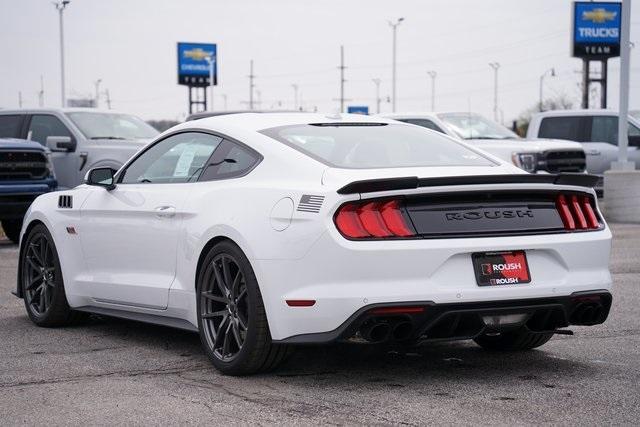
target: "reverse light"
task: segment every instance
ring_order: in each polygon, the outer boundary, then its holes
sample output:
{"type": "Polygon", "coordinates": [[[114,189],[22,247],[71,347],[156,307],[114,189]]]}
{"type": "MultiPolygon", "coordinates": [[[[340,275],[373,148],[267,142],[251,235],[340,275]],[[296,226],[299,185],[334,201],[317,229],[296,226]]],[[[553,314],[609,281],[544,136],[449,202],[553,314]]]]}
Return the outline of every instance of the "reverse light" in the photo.
{"type": "Polygon", "coordinates": [[[594,230],[600,228],[600,223],[590,197],[586,196],[563,194],[559,194],[556,198],[556,208],[563,222],[565,230],[569,231],[580,230],[594,230]]]}
{"type": "Polygon", "coordinates": [[[337,229],[346,237],[352,239],[383,238],[412,237],[416,235],[415,231],[410,223],[406,218],[404,214],[404,208],[400,200],[394,199],[389,200],[375,201],[368,201],[348,203],[340,207],[337,212],[334,219],[337,229]]]}

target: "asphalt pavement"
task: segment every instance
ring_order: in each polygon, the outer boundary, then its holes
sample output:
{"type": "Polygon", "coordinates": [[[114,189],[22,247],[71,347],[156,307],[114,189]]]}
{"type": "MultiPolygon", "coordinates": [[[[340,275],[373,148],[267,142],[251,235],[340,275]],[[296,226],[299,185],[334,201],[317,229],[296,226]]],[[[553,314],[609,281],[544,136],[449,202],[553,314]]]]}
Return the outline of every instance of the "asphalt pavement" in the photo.
{"type": "Polygon", "coordinates": [[[614,279],[614,303],[608,322],[594,327],[574,327],[575,336],[558,336],[536,351],[507,354],[485,352],[471,342],[440,343],[405,354],[360,346],[305,347],[298,350],[283,367],[273,373],[240,378],[222,376],[215,371],[202,352],[197,335],[167,328],[96,316],[82,326],[54,329],[37,328],[27,318],[22,301],[9,294],[16,282],[17,247],[0,240],[0,425],[73,425],[276,424],[391,424],[412,425],[435,424],[636,424],[640,417],[640,226],[614,225],[614,247],[611,262],[614,279]]]}

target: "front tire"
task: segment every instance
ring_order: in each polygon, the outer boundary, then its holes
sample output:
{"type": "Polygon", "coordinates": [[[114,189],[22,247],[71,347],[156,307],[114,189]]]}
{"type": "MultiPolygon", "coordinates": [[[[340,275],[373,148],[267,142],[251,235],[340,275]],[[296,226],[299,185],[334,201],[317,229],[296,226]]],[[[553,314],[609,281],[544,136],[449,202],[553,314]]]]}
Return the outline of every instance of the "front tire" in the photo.
{"type": "Polygon", "coordinates": [[[484,349],[494,351],[523,351],[532,349],[543,345],[553,337],[554,333],[534,333],[523,327],[516,330],[503,332],[497,335],[484,335],[474,338],[475,342],[484,349]]]}
{"type": "Polygon", "coordinates": [[[248,260],[239,247],[230,242],[226,241],[216,245],[206,254],[197,279],[197,302],[198,324],[201,341],[207,355],[215,367],[225,375],[246,375],[275,368],[288,354],[289,346],[272,344],[263,301],[255,275],[248,260]]]}
{"type": "Polygon", "coordinates": [[[84,317],[84,313],[74,311],[69,307],[66,297],[62,272],[56,247],[52,237],[44,225],[38,224],[30,230],[24,241],[24,247],[20,265],[21,271],[21,281],[22,293],[26,310],[31,320],[38,326],[46,327],[65,326],[76,322],[84,317]]]}
{"type": "Polygon", "coordinates": [[[2,228],[7,238],[14,243],[17,244],[19,243],[19,237],[22,225],[22,220],[18,219],[14,219],[12,220],[2,220],[2,228]]]}

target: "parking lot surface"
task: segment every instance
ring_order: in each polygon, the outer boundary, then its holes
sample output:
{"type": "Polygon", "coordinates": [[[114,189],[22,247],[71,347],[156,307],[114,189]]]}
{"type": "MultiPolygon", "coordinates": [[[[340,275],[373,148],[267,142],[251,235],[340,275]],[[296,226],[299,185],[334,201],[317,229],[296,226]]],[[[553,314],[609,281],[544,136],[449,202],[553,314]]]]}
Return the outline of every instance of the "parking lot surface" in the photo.
{"type": "Polygon", "coordinates": [[[16,283],[17,247],[0,240],[0,421],[1,425],[150,424],[274,423],[285,424],[398,424],[407,425],[464,423],[499,424],[637,424],[640,410],[640,226],[614,225],[614,245],[611,262],[614,281],[614,304],[608,321],[602,326],[573,328],[575,337],[557,336],[539,350],[509,354],[485,352],[471,342],[441,343],[406,353],[359,346],[308,347],[299,349],[282,368],[273,373],[244,378],[224,377],[217,373],[205,357],[197,335],[167,328],[97,316],[81,326],[58,329],[37,328],[28,319],[21,301],[10,294],[16,283]]]}

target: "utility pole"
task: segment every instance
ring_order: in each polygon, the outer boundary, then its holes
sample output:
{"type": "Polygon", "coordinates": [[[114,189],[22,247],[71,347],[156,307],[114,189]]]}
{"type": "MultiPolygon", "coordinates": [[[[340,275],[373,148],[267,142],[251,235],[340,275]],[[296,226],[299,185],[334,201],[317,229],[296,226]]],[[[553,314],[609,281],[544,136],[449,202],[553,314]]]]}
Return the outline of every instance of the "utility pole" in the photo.
{"type": "Polygon", "coordinates": [[[381,79],[377,78],[372,79],[372,80],[376,87],[376,113],[379,114],[380,112],[381,99],[380,96],[380,87],[381,79]]]}
{"type": "Polygon", "coordinates": [[[435,80],[437,75],[437,71],[427,71],[427,74],[430,76],[431,80],[431,112],[435,111],[435,80]]]}
{"type": "Polygon", "coordinates": [[[65,82],[65,76],[64,53],[64,37],[63,16],[63,12],[66,7],[70,2],[70,0],[60,0],[53,4],[59,12],[59,19],[60,41],[60,55],[61,77],[61,105],[63,108],[66,107],[65,82]]]}
{"type": "Polygon", "coordinates": [[[40,91],[38,92],[39,106],[40,108],[44,107],[44,92],[43,77],[41,74],[40,79],[40,91]]]}
{"type": "Polygon", "coordinates": [[[293,84],[291,85],[294,90],[294,110],[298,110],[298,84],[293,84]]]}
{"type": "Polygon", "coordinates": [[[23,104],[22,96],[22,92],[20,91],[18,91],[18,102],[19,108],[22,108],[23,104]]]}
{"type": "Polygon", "coordinates": [[[492,62],[488,64],[494,71],[494,108],[493,106],[494,113],[494,119],[497,123],[499,120],[498,97],[498,69],[500,68],[500,64],[497,62],[492,62]]]}
{"type": "Polygon", "coordinates": [[[210,99],[210,103],[209,110],[213,112],[214,106],[214,96],[213,92],[214,84],[214,70],[215,60],[210,56],[208,56],[204,59],[207,61],[209,70],[209,85],[210,99]]]}
{"type": "Polygon", "coordinates": [[[99,108],[99,88],[102,81],[102,79],[99,79],[94,82],[95,88],[95,97],[94,108],[99,108]]]}
{"type": "Polygon", "coordinates": [[[631,0],[622,0],[622,6],[620,48],[620,67],[619,100],[618,139],[618,161],[617,167],[623,170],[628,169],[632,170],[635,169],[635,163],[628,161],[628,117],[629,95],[630,65],[630,24],[631,0]]]}
{"type": "Polygon", "coordinates": [[[340,45],[340,66],[338,67],[340,71],[340,113],[344,113],[344,104],[345,100],[344,93],[344,86],[345,82],[344,73],[345,68],[344,61],[344,46],[340,45]]]}
{"type": "Polygon", "coordinates": [[[249,96],[249,109],[252,110],[254,109],[254,103],[253,99],[254,89],[254,79],[255,77],[253,69],[253,60],[250,60],[250,73],[248,77],[249,77],[249,87],[250,91],[249,96]]]}
{"type": "Polygon", "coordinates": [[[396,94],[397,96],[396,87],[396,66],[397,28],[404,19],[405,18],[399,18],[395,23],[388,21],[389,24],[392,29],[392,112],[396,112],[396,94]]]}
{"type": "Polygon", "coordinates": [[[258,89],[256,89],[256,104],[258,108],[261,108],[261,102],[262,104],[261,98],[262,100],[261,91],[258,89]]]}
{"type": "Polygon", "coordinates": [[[543,73],[540,77],[539,98],[539,111],[542,112],[543,110],[543,101],[544,103],[543,94],[543,85],[545,76],[548,74],[552,77],[555,77],[556,73],[555,72],[555,68],[551,68],[543,73]]]}
{"type": "Polygon", "coordinates": [[[228,107],[227,106],[227,95],[225,94],[221,94],[222,98],[223,98],[224,106],[224,110],[226,111],[228,107]]]}
{"type": "Polygon", "coordinates": [[[104,91],[105,99],[106,97],[107,108],[110,109],[111,109],[111,101],[109,89],[107,89],[104,91]]]}

